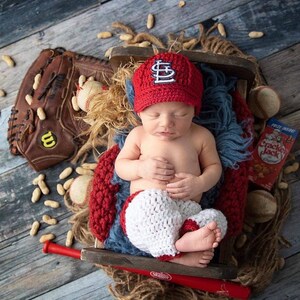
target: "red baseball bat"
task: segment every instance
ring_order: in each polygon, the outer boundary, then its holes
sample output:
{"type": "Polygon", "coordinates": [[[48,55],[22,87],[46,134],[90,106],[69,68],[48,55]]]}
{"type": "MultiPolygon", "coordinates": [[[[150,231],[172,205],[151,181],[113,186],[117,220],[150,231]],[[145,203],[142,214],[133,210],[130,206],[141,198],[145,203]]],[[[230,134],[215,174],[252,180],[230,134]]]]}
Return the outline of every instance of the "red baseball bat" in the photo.
{"type": "MultiPolygon", "coordinates": [[[[245,300],[249,299],[251,291],[249,287],[243,286],[239,284],[223,280],[217,279],[199,277],[159,272],[130,268],[118,266],[113,266],[114,268],[136,273],[161,280],[165,280],[181,285],[204,291],[215,293],[226,296],[238,299],[245,300]]],[[[81,250],[74,249],[59,245],[49,241],[44,243],[43,250],[44,253],[49,253],[72,257],[72,258],[81,259],[81,250]]]]}

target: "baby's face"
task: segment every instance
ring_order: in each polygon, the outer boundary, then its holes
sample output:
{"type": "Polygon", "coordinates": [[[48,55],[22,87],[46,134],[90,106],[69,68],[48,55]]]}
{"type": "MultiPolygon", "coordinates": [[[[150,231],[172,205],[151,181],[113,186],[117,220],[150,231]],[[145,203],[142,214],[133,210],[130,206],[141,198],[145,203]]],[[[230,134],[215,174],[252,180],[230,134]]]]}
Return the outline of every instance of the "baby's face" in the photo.
{"type": "Polygon", "coordinates": [[[194,115],[194,107],[178,102],[165,102],[155,104],[147,108],[139,114],[145,131],[150,134],[155,136],[162,140],[172,140],[182,136],[186,134],[189,130],[191,126],[194,115]]]}

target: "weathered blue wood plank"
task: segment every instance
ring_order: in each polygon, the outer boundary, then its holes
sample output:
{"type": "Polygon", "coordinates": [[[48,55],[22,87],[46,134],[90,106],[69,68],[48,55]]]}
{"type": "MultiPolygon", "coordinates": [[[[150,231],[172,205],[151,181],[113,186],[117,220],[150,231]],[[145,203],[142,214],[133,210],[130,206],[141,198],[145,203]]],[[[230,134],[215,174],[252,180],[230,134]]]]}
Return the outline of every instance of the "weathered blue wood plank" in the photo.
{"type": "Polygon", "coordinates": [[[261,1],[257,0],[243,6],[241,6],[218,17],[218,20],[226,22],[228,29],[228,38],[241,49],[245,51],[259,59],[289,47],[294,44],[299,42],[300,38],[300,24],[299,20],[300,12],[299,0],[275,0],[261,1]],[[246,38],[249,31],[263,31],[265,35],[262,39],[254,39],[246,38]]]}
{"type": "MultiPolygon", "coordinates": [[[[0,236],[0,242],[22,233],[26,229],[30,228],[32,222],[36,219],[41,220],[43,214],[49,214],[57,218],[68,218],[71,214],[64,205],[63,197],[58,194],[56,188],[57,183],[61,183],[65,182],[59,179],[59,175],[66,167],[71,165],[67,162],[64,162],[54,167],[48,169],[43,172],[46,176],[45,181],[50,190],[50,195],[42,195],[39,201],[35,203],[31,202],[32,191],[37,187],[32,184],[32,180],[39,175],[27,163],[16,167],[0,175],[0,197],[1,201],[0,206],[0,223],[1,227],[0,236]],[[55,209],[44,206],[44,201],[48,199],[59,201],[62,207],[55,209]]],[[[75,177],[78,175],[73,173],[71,177],[75,177]]]]}
{"type": "MultiPolygon", "coordinates": [[[[20,234],[17,240],[13,239],[7,240],[4,247],[1,242],[0,262],[1,266],[0,279],[0,299],[31,299],[48,292],[62,285],[69,283],[96,271],[98,269],[91,264],[85,263],[80,260],[62,256],[42,253],[42,244],[39,243],[39,238],[41,234],[45,234],[50,232],[56,235],[55,242],[64,245],[67,231],[71,227],[68,223],[68,218],[64,218],[58,225],[52,226],[45,226],[40,230],[38,235],[34,237],[29,236],[29,228],[23,228],[24,232],[20,234]]],[[[21,212],[17,212],[10,218],[22,218],[21,212]]],[[[75,243],[74,247],[81,248],[81,246],[75,243]]]]}
{"type": "MultiPolygon", "coordinates": [[[[215,21],[222,22],[225,26],[227,34],[227,38],[242,50],[249,54],[255,56],[258,60],[287,48],[299,42],[300,38],[300,22],[298,21],[300,13],[300,6],[298,0],[272,0],[264,1],[256,0],[244,4],[220,14],[216,14],[211,18],[215,21]],[[250,31],[260,31],[264,32],[264,37],[257,39],[252,39],[247,36],[250,31]]],[[[192,36],[196,34],[199,26],[195,26],[187,29],[187,33],[192,36]]]]}
{"type": "Polygon", "coordinates": [[[61,299],[67,300],[84,299],[88,299],[90,300],[95,299],[100,300],[98,299],[109,300],[114,299],[108,290],[107,286],[113,282],[105,273],[105,272],[100,269],[95,272],[91,273],[76,280],[70,283],[64,285],[58,288],[48,292],[40,296],[35,298],[35,300],[61,299]]]}
{"type": "Polygon", "coordinates": [[[59,23],[64,20],[79,14],[91,8],[101,5],[101,0],[85,0],[81,1],[73,0],[64,1],[58,0],[47,1],[31,0],[23,1],[12,0],[8,1],[1,1],[0,6],[0,17],[1,21],[0,32],[1,39],[0,40],[0,48],[4,46],[17,41],[52,25],[59,23]]]}
{"type": "MultiPolygon", "coordinates": [[[[260,66],[263,73],[269,85],[276,89],[282,99],[281,103],[280,116],[287,115],[300,110],[300,85],[295,83],[295,79],[300,77],[300,40],[299,38],[298,44],[294,45],[283,51],[274,54],[266,58],[259,61],[260,66]]],[[[299,130],[300,128],[300,117],[298,120],[299,130]]]]}
{"type": "Polygon", "coordinates": [[[0,168],[0,175],[16,167],[25,163],[26,163],[26,160],[21,156],[13,156],[9,151],[9,146],[7,140],[7,136],[8,120],[10,115],[11,107],[12,106],[9,107],[1,110],[0,119],[0,163],[1,161],[0,168]]]}
{"type": "MultiPolygon", "coordinates": [[[[291,209],[282,230],[282,234],[291,244],[291,248],[282,248],[280,252],[284,257],[289,257],[295,255],[295,253],[300,253],[300,231],[298,230],[300,223],[299,219],[300,211],[300,203],[299,199],[300,189],[300,169],[294,173],[287,175],[287,180],[288,180],[291,192],[291,209]]],[[[298,163],[300,157],[298,155],[298,163]]]]}

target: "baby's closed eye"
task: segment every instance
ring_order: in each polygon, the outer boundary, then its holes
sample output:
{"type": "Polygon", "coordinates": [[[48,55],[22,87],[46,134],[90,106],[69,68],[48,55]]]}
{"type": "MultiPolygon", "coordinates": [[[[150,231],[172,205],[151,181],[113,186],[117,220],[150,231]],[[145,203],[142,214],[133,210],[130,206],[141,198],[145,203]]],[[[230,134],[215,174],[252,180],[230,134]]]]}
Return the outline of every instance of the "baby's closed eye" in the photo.
{"type": "Polygon", "coordinates": [[[184,117],[187,116],[187,113],[175,113],[174,116],[178,118],[184,117]]]}
{"type": "Polygon", "coordinates": [[[147,113],[148,117],[153,118],[158,118],[160,115],[160,113],[148,113],[148,115],[147,113]]]}

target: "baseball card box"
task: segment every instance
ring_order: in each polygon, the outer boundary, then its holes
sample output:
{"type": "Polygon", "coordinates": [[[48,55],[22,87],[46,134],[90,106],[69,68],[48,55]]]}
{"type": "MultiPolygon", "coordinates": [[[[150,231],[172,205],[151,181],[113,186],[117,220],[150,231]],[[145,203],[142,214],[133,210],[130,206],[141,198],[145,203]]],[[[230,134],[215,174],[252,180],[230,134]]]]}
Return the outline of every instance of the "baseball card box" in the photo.
{"type": "Polygon", "coordinates": [[[282,123],[274,118],[270,118],[267,123],[265,129],[260,138],[253,152],[253,163],[249,173],[249,179],[254,183],[270,191],[281,170],[290,151],[298,135],[298,131],[282,123]]]}

